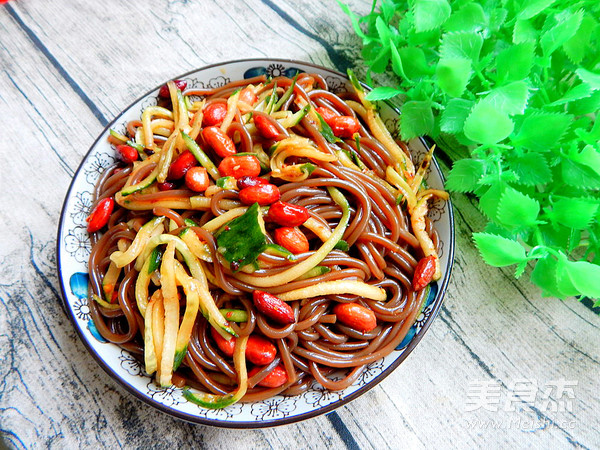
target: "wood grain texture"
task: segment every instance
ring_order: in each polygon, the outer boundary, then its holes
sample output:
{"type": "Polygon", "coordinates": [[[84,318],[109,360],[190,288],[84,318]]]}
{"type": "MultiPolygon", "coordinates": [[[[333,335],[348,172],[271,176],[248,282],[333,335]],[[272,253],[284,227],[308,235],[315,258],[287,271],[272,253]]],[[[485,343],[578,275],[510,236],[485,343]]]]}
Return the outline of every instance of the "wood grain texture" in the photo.
{"type": "MultiPolygon", "coordinates": [[[[0,434],[9,448],[224,448],[470,448],[475,447],[598,448],[600,436],[597,426],[600,319],[575,300],[541,299],[538,291],[524,281],[515,281],[509,271],[483,266],[470,239],[472,230],[481,230],[484,221],[470,197],[454,196],[458,250],[452,279],[443,310],[413,354],[381,384],[333,414],[293,425],[257,431],[233,431],[189,424],[175,420],[134,399],[103,372],[81,344],[60,305],[55,254],[55,235],[62,202],[71,178],[86,151],[107,122],[140,95],[165,80],[205,64],[248,57],[280,57],[300,59],[343,70],[351,66],[360,69],[359,44],[337,4],[331,0],[302,2],[265,0],[225,1],[160,0],[155,2],[106,0],[101,2],[55,0],[51,2],[19,0],[0,8],[0,109],[4,124],[0,136],[0,281],[0,434]],[[471,384],[485,381],[498,382],[503,400],[510,394],[512,383],[522,378],[543,384],[560,378],[578,381],[572,412],[549,412],[521,401],[514,411],[466,411],[466,398],[471,384]],[[472,425],[477,420],[506,424],[523,419],[543,423],[535,430],[472,425]]],[[[351,2],[354,9],[366,13],[371,2],[351,2]]]]}

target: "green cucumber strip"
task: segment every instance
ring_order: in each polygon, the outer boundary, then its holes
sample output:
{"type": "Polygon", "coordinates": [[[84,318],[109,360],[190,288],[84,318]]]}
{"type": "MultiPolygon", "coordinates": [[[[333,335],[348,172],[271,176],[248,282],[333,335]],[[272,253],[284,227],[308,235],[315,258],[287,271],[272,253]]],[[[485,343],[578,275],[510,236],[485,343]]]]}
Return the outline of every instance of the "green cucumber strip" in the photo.
{"type": "Polygon", "coordinates": [[[193,219],[187,218],[185,219],[184,220],[184,224],[189,227],[198,226],[198,225],[193,219]]]}
{"type": "Polygon", "coordinates": [[[109,131],[110,135],[121,141],[125,143],[126,142],[129,140],[126,136],[119,133],[112,129],[109,129],[109,131]]]}
{"type": "Polygon", "coordinates": [[[299,73],[297,73],[293,80],[292,84],[290,86],[285,92],[275,105],[273,110],[272,112],[278,111],[283,105],[291,96],[294,90],[297,78],[299,73]]]}
{"type": "Polygon", "coordinates": [[[349,245],[348,244],[345,240],[341,239],[335,244],[334,249],[340,250],[345,252],[346,251],[349,249],[349,245]]]}
{"type": "Polygon", "coordinates": [[[226,407],[236,402],[237,400],[236,395],[232,393],[225,395],[220,395],[208,394],[196,395],[192,393],[189,389],[183,389],[183,395],[187,400],[200,406],[209,409],[221,409],[226,407]]]}
{"type": "Polygon", "coordinates": [[[186,145],[188,149],[195,157],[198,161],[208,172],[215,181],[220,178],[220,174],[217,168],[210,158],[206,154],[199,146],[188,134],[181,130],[181,134],[186,145]]]}
{"type": "MultiPolygon", "coordinates": [[[[152,238],[147,244],[144,252],[141,256],[149,257],[151,251],[159,245],[167,244],[171,241],[175,242],[175,246],[183,258],[193,277],[198,280],[204,285],[206,282],[206,277],[202,268],[198,260],[193,254],[183,240],[176,236],[168,234],[162,234],[152,238]],[[201,280],[205,280],[203,284],[201,280]]],[[[200,300],[201,309],[202,313],[207,319],[218,331],[222,330],[226,332],[223,335],[225,339],[227,335],[237,336],[234,330],[228,324],[219,312],[214,301],[208,302],[205,297],[201,295],[200,300]]]]}
{"type": "Polygon", "coordinates": [[[223,308],[219,310],[224,318],[228,321],[239,323],[248,321],[248,315],[246,310],[230,309],[223,308]]]}
{"type": "Polygon", "coordinates": [[[158,166],[144,179],[137,184],[126,187],[121,190],[121,195],[125,197],[149,187],[156,179],[158,175],[158,166]]]}
{"type": "Polygon", "coordinates": [[[175,354],[174,360],[173,371],[176,371],[182,362],[186,355],[188,346],[187,345],[181,350],[177,350],[175,354]]]}
{"type": "Polygon", "coordinates": [[[148,274],[152,274],[155,270],[157,270],[161,262],[162,258],[162,252],[157,246],[152,252],[150,256],[150,261],[147,272],[148,274]]]}
{"type": "Polygon", "coordinates": [[[276,244],[267,244],[264,249],[265,253],[276,256],[284,257],[291,261],[296,259],[295,255],[284,247],[276,244]]]}
{"type": "Polygon", "coordinates": [[[315,113],[319,119],[320,125],[320,129],[321,133],[326,140],[330,143],[335,143],[341,140],[335,136],[330,126],[326,123],[324,119],[319,113],[315,111],[315,113]]]}
{"type": "Polygon", "coordinates": [[[319,276],[330,272],[331,270],[329,267],[325,266],[315,266],[315,267],[306,272],[305,274],[297,278],[297,280],[302,280],[319,276]]]}
{"type": "Polygon", "coordinates": [[[232,189],[236,189],[237,187],[237,181],[234,177],[230,176],[220,177],[216,182],[217,186],[222,188],[231,190],[232,189]]]}
{"type": "Polygon", "coordinates": [[[295,113],[291,116],[292,121],[292,125],[290,126],[294,126],[298,124],[307,114],[310,109],[310,105],[306,105],[305,107],[295,113]]]}

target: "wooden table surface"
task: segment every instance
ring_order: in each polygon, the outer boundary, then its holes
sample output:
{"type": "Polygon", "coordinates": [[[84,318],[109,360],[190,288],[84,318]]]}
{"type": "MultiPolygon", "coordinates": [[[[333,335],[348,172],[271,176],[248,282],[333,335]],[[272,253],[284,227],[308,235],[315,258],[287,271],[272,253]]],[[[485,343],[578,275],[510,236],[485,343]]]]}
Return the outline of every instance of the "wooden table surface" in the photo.
{"type": "MultiPolygon", "coordinates": [[[[254,431],[229,430],[189,424],[170,417],[133,398],[102,370],[83,346],[60,305],[55,253],[57,224],[65,194],[80,160],[109,120],[151,87],[197,67],[221,61],[251,57],[282,57],[309,61],[340,70],[353,67],[362,73],[358,39],[354,37],[348,20],[334,1],[250,0],[158,0],[154,1],[14,0],[0,6],[0,229],[0,437],[8,448],[284,448],[423,448],[599,447],[600,317],[578,301],[545,298],[524,280],[514,281],[510,271],[483,266],[470,238],[471,232],[482,229],[484,221],[470,197],[454,195],[457,250],[453,275],[441,313],[417,348],[391,376],[360,398],[330,414],[292,425],[254,431]]],[[[353,9],[365,13],[370,7],[369,1],[351,2],[353,9]]]]}

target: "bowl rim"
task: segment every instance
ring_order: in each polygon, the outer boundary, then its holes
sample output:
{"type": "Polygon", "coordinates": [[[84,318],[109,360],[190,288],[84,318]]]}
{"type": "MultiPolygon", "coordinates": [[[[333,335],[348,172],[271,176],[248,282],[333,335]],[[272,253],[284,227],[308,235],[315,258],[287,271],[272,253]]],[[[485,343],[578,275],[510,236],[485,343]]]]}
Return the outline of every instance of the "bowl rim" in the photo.
{"type": "MultiPolygon", "coordinates": [[[[450,236],[448,266],[435,297],[440,299],[435,303],[430,315],[419,332],[415,334],[401,354],[373,380],[341,399],[324,406],[293,416],[267,420],[233,422],[216,418],[214,419],[186,413],[165,405],[139,392],[114,371],[96,351],[83,334],[71,309],[68,304],[66,287],[63,281],[61,258],[61,235],[64,226],[67,204],[70,199],[76,179],[90,155],[109,128],[113,125],[138,102],[148,97],[165,83],[162,83],[138,97],[126,107],[106,125],[84,155],[71,180],[61,209],[56,242],[56,250],[57,272],[63,308],[83,345],[105,372],[122,387],[136,398],[164,413],[190,423],[233,429],[257,429],[291,424],[322,415],[340,408],[377,386],[395,370],[408,356],[422,339],[437,316],[444,300],[454,264],[455,248],[455,226],[452,199],[447,200],[449,219],[449,232],[450,236]]],[[[266,61],[274,63],[296,64],[330,72],[346,80],[348,76],[336,70],[310,62],[283,58],[243,58],[206,65],[189,71],[172,78],[179,79],[187,77],[197,72],[226,65],[266,61]]],[[[445,178],[434,155],[432,161],[443,182],[445,178]]],[[[423,146],[429,151],[430,146],[423,137],[418,137],[423,146]]],[[[399,116],[400,112],[397,107],[385,101],[399,116]]],[[[367,84],[361,82],[364,88],[371,89],[367,84]]]]}

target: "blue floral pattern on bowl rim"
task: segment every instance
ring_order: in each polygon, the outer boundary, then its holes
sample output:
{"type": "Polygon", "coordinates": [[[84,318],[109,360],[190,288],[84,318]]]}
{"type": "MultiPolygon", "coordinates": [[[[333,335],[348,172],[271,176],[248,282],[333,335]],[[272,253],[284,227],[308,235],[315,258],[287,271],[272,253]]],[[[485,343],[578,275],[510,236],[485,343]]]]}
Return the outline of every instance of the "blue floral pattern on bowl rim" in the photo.
{"type": "MultiPolygon", "coordinates": [[[[351,387],[339,392],[331,392],[314,382],[311,388],[303,394],[292,397],[278,396],[263,401],[233,405],[222,410],[207,410],[187,401],[179,388],[162,389],[156,386],[144,370],[142,364],[126,351],[104,340],[96,330],[87,305],[87,260],[91,249],[85,226],[85,219],[89,213],[93,189],[102,171],[115,162],[114,149],[106,142],[110,127],[124,133],[127,122],[138,118],[145,107],[156,103],[159,86],[133,103],[108,125],[92,146],[84,158],[75,175],[65,199],[58,230],[57,244],[59,277],[66,311],[84,344],[103,369],[139,399],[173,416],[196,423],[231,428],[259,428],[296,422],[331,411],[356,398],[376,385],[394,370],[409,354],[425,333],[441,306],[453,263],[454,243],[453,213],[450,202],[434,202],[429,217],[435,222],[442,246],[440,254],[443,277],[433,287],[421,312],[406,338],[392,354],[367,366],[359,379],[351,387]]],[[[226,62],[205,67],[176,78],[186,80],[191,87],[204,88],[216,88],[234,80],[264,74],[269,76],[294,75],[298,72],[312,72],[322,74],[333,92],[344,92],[350,89],[346,77],[341,73],[309,63],[280,59],[251,59],[226,62]]],[[[399,119],[397,111],[387,104],[381,104],[381,114],[388,128],[396,129],[399,119]]],[[[443,187],[443,177],[435,160],[426,178],[430,186],[438,188],[443,187]]],[[[416,160],[420,160],[427,151],[425,140],[415,139],[408,144],[416,160]]]]}

